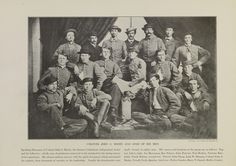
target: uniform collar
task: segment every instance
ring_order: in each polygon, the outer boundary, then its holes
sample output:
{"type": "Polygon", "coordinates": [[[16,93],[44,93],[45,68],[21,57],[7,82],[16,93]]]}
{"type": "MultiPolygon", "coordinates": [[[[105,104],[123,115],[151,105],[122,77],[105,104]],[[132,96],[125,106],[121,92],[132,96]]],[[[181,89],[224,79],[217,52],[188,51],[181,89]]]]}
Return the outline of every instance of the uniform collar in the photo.
{"type": "Polygon", "coordinates": [[[72,42],[67,42],[68,45],[74,45],[74,41],[72,42]]]}
{"type": "Polygon", "coordinates": [[[130,43],[132,43],[136,40],[134,39],[132,40],[128,39],[126,40],[130,43]]]}
{"type": "Polygon", "coordinates": [[[189,45],[185,44],[184,45],[189,48],[190,46],[191,48],[192,44],[189,45]]]}
{"type": "Polygon", "coordinates": [[[153,34],[149,37],[146,36],[145,38],[146,40],[151,39],[157,37],[153,34]]]}
{"type": "Polygon", "coordinates": [[[92,62],[90,60],[86,63],[82,62],[82,64],[88,65],[92,62]]]}
{"type": "Polygon", "coordinates": [[[171,37],[167,37],[166,35],[165,39],[166,41],[170,41],[174,39],[171,35],[171,37]]]}
{"type": "Polygon", "coordinates": [[[66,68],[66,64],[65,66],[58,66],[60,65],[56,66],[61,69],[62,69],[66,68]]]}
{"type": "Polygon", "coordinates": [[[112,38],[111,36],[110,41],[117,41],[118,39],[118,37],[112,38]]]}
{"type": "Polygon", "coordinates": [[[92,45],[95,49],[97,46],[97,44],[90,43],[90,45],[92,45]]]}

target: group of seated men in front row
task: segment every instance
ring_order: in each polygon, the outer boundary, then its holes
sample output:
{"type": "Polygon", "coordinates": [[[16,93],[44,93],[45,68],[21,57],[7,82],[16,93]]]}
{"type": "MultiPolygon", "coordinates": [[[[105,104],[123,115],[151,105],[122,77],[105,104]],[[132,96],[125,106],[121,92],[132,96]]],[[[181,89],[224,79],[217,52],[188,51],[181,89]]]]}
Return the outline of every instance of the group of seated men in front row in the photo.
{"type": "Polygon", "coordinates": [[[136,97],[140,97],[147,103],[146,116],[136,114],[132,117],[141,123],[148,122],[162,122],[164,128],[169,129],[174,126],[192,123],[191,119],[198,114],[209,111],[211,106],[211,99],[208,93],[208,88],[201,76],[202,66],[210,57],[210,53],[199,46],[192,44],[192,35],[189,33],[185,33],[183,46],[173,36],[174,30],[172,26],[166,27],[166,36],[163,40],[154,35],[153,25],[147,24],[142,28],[146,36],[140,41],[135,40],[136,28],[127,28],[126,33],[129,38],[125,41],[118,39],[118,34],[122,30],[117,26],[113,25],[110,29],[111,38],[103,42],[102,47],[98,46],[97,41],[97,35],[94,31],[90,33],[88,42],[82,47],[74,42],[77,31],[74,29],[68,29],[65,33],[67,43],[60,45],[52,56],[56,66],[49,68],[41,77],[38,83],[38,87],[40,91],[36,104],[39,111],[46,113],[66,137],[71,137],[82,132],[88,127],[92,132],[91,137],[99,138],[99,127],[109,119],[112,126],[117,126],[122,120],[122,115],[119,114],[122,98],[129,97],[135,100],[136,97]]]}

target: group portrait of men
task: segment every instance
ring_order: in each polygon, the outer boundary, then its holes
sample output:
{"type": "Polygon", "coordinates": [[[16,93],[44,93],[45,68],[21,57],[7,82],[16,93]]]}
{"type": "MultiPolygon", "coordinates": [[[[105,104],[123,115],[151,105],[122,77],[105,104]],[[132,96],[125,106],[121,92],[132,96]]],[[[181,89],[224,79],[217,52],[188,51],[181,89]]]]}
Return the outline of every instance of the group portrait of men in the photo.
{"type": "Polygon", "coordinates": [[[137,27],[130,27],[125,30],[128,39],[124,41],[119,38],[119,34],[122,30],[118,25],[112,25],[109,29],[110,39],[104,40],[99,47],[97,32],[91,31],[87,36],[88,42],[82,45],[77,44],[75,41],[77,30],[73,28],[66,29],[64,34],[67,42],[60,45],[55,51],[52,57],[53,65],[43,73],[38,82],[38,87],[39,91],[36,101],[37,110],[45,116],[65,138],[72,138],[84,132],[88,133],[87,138],[99,138],[101,128],[109,124],[113,127],[119,126],[129,120],[123,116],[124,112],[131,111],[131,119],[139,124],[144,125],[149,127],[158,126],[164,130],[176,129],[181,130],[187,128],[193,133],[193,137],[197,138],[202,134],[210,136],[212,133],[208,129],[209,118],[210,112],[214,112],[214,100],[209,92],[208,86],[202,77],[204,70],[204,64],[212,58],[210,52],[203,47],[193,44],[193,36],[189,31],[182,36],[183,42],[178,40],[174,37],[174,33],[178,30],[172,25],[165,26],[165,38],[158,38],[154,33],[154,25],[150,24],[146,24],[142,27],[145,37],[140,41],[135,39],[137,27]],[[145,103],[145,110],[139,111],[122,107],[123,100],[128,98],[131,103],[138,99],[145,103]]]}

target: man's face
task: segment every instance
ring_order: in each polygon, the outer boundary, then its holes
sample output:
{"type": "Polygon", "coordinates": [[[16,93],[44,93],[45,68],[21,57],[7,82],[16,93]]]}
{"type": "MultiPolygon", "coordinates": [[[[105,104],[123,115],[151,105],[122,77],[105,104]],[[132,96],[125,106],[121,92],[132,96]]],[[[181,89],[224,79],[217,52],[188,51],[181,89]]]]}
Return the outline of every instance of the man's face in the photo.
{"type": "Polygon", "coordinates": [[[58,57],[58,65],[61,66],[65,66],[68,61],[67,57],[63,55],[59,54],[58,57]]]}
{"type": "Polygon", "coordinates": [[[183,69],[184,69],[185,74],[190,75],[192,72],[193,66],[191,65],[185,65],[183,69]]]}
{"type": "Polygon", "coordinates": [[[191,44],[192,40],[192,37],[189,33],[189,35],[185,35],[184,40],[186,44],[191,44]]]}
{"type": "Polygon", "coordinates": [[[87,63],[89,61],[90,55],[86,53],[82,53],[81,56],[80,56],[83,63],[87,63]]]}
{"type": "Polygon", "coordinates": [[[157,60],[162,62],[165,61],[166,57],[165,52],[163,51],[159,51],[157,54],[157,60]]]}
{"type": "Polygon", "coordinates": [[[154,32],[152,28],[146,28],[145,31],[146,36],[149,37],[154,33],[152,32],[154,32]]]}
{"type": "Polygon", "coordinates": [[[83,86],[84,90],[87,92],[91,91],[93,87],[93,83],[91,82],[85,82],[83,86]]]}
{"type": "Polygon", "coordinates": [[[130,33],[129,31],[127,35],[129,40],[133,40],[135,35],[135,31],[130,31],[130,33]]]}
{"type": "Polygon", "coordinates": [[[66,40],[69,42],[73,42],[75,38],[75,36],[74,32],[68,32],[66,35],[66,40]]]}
{"type": "Polygon", "coordinates": [[[197,92],[197,91],[199,87],[197,80],[190,80],[189,83],[189,88],[193,94],[194,93],[197,92]]]}
{"type": "Polygon", "coordinates": [[[116,29],[111,29],[110,33],[113,38],[116,37],[117,37],[118,34],[118,30],[116,29]]]}
{"type": "Polygon", "coordinates": [[[173,33],[174,33],[173,28],[166,28],[166,32],[165,30],[167,36],[170,37],[172,37],[173,33]]]}
{"type": "Polygon", "coordinates": [[[102,51],[102,55],[105,59],[109,59],[110,55],[111,54],[109,49],[103,48],[102,51]]]}
{"type": "Polygon", "coordinates": [[[47,90],[52,92],[56,92],[57,90],[57,81],[56,81],[52,83],[47,85],[47,90]]]}
{"type": "Polygon", "coordinates": [[[149,82],[151,86],[151,87],[155,88],[159,87],[159,80],[154,76],[152,77],[151,77],[149,82]]]}
{"type": "Polygon", "coordinates": [[[129,53],[130,57],[130,59],[133,59],[137,57],[137,52],[133,51],[129,53]]]}
{"type": "Polygon", "coordinates": [[[96,45],[97,43],[97,36],[90,36],[89,40],[90,42],[91,43],[96,45]]]}

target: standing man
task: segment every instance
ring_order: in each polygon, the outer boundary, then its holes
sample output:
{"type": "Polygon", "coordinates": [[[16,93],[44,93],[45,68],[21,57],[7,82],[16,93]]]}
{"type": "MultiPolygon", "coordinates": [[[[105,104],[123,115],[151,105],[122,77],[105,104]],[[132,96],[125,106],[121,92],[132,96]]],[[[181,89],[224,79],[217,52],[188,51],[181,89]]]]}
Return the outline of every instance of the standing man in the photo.
{"type": "Polygon", "coordinates": [[[205,49],[197,45],[192,44],[192,37],[191,33],[186,33],[184,37],[185,44],[184,45],[177,48],[172,60],[176,65],[177,67],[181,67],[183,63],[184,62],[188,61],[192,63],[193,65],[193,71],[197,73],[201,73],[202,71],[202,65],[205,64],[210,57],[210,52],[205,49]]]}
{"type": "Polygon", "coordinates": [[[134,38],[136,34],[136,29],[138,28],[130,27],[132,28],[127,28],[125,33],[126,33],[128,38],[127,39],[125,42],[126,44],[128,54],[130,52],[131,52],[132,49],[139,44],[139,41],[138,41],[134,38]]]}
{"type": "Polygon", "coordinates": [[[65,32],[66,37],[64,38],[68,41],[67,42],[59,46],[56,50],[53,56],[53,61],[55,61],[56,60],[58,55],[60,54],[64,54],[68,55],[68,59],[67,68],[68,66],[71,70],[72,69],[76,66],[75,65],[79,60],[79,53],[82,47],[74,42],[77,31],[74,29],[67,29],[65,32]]]}
{"type": "Polygon", "coordinates": [[[121,30],[118,26],[113,25],[110,29],[111,38],[108,40],[104,41],[102,47],[109,48],[111,48],[111,55],[110,59],[114,62],[118,64],[120,68],[123,75],[123,79],[126,79],[126,75],[128,78],[128,68],[126,63],[125,63],[127,55],[127,48],[125,42],[119,39],[118,38],[118,33],[122,31],[121,30]]]}
{"type": "Polygon", "coordinates": [[[156,52],[160,50],[166,50],[165,46],[162,40],[156,36],[154,34],[153,26],[149,24],[147,24],[142,28],[145,33],[146,37],[140,41],[139,46],[140,54],[139,54],[142,59],[146,62],[147,66],[147,79],[150,72],[151,67],[151,63],[155,61],[156,57],[156,52]]]}
{"type": "Polygon", "coordinates": [[[90,51],[90,60],[94,62],[101,59],[101,55],[102,49],[98,44],[97,42],[98,38],[97,37],[97,33],[95,32],[90,32],[88,36],[89,38],[88,37],[88,41],[84,46],[83,44],[82,48],[87,49],[90,51]]]}
{"type": "Polygon", "coordinates": [[[169,26],[166,26],[165,32],[165,36],[164,41],[163,39],[166,49],[166,61],[171,61],[172,58],[174,54],[176,49],[180,46],[180,42],[173,37],[174,31],[174,30],[173,26],[167,25],[169,26]]]}

